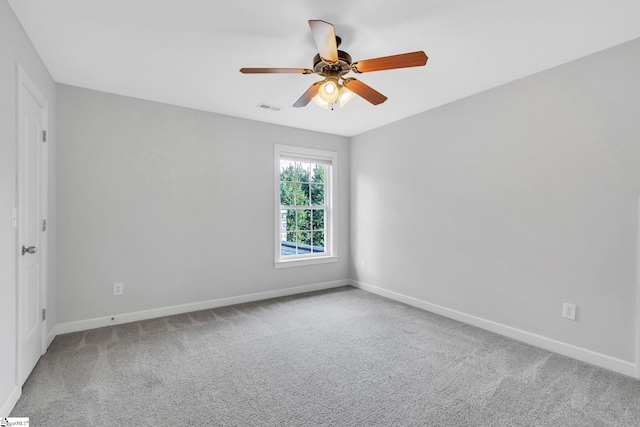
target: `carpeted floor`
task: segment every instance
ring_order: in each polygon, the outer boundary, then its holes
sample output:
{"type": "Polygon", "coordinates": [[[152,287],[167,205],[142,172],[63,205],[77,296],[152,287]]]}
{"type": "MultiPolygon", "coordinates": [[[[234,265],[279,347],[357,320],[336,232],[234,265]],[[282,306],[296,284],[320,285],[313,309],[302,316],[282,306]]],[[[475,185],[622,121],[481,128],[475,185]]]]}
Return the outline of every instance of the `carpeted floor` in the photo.
{"type": "Polygon", "coordinates": [[[23,394],[11,415],[29,417],[31,426],[459,426],[640,426],[640,382],[356,289],[348,287],[209,310],[58,336],[24,385],[23,394]]]}

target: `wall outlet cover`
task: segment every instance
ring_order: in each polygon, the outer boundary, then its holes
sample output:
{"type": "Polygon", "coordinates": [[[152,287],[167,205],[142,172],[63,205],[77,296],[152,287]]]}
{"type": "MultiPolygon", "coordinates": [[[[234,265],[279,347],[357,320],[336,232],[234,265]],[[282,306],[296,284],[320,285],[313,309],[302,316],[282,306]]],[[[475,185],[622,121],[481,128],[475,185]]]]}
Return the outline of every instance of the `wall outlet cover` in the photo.
{"type": "Polygon", "coordinates": [[[113,294],[116,295],[122,295],[123,293],[123,283],[119,282],[118,283],[114,283],[113,294]]]}
{"type": "Polygon", "coordinates": [[[563,305],[563,318],[565,318],[571,320],[575,320],[576,314],[576,308],[575,304],[565,303],[563,305]]]}

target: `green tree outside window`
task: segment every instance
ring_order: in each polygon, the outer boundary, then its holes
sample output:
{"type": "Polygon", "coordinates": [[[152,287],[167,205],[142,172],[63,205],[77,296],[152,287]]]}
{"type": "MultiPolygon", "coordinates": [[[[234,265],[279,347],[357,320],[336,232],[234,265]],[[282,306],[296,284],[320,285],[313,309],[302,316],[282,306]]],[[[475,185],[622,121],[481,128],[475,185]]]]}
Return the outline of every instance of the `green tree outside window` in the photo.
{"type": "Polygon", "coordinates": [[[325,169],[323,165],[286,161],[282,161],[280,176],[280,202],[282,209],[286,210],[286,238],[288,242],[324,248],[324,240],[325,236],[324,225],[325,214],[324,210],[325,200],[325,169]]]}

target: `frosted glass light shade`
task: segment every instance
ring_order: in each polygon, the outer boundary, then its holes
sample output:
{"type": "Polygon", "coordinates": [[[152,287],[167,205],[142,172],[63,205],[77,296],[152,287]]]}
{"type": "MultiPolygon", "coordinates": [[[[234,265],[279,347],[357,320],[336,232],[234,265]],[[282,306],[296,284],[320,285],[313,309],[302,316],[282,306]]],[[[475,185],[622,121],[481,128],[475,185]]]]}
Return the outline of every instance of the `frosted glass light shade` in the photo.
{"type": "Polygon", "coordinates": [[[337,79],[329,78],[320,86],[318,92],[318,96],[324,101],[328,103],[334,102],[338,99],[339,95],[339,89],[340,85],[338,84],[337,79]]]}
{"type": "Polygon", "coordinates": [[[339,102],[340,107],[342,107],[348,103],[355,95],[356,94],[343,86],[343,87],[340,88],[339,93],[338,104],[339,102]]]}
{"type": "Polygon", "coordinates": [[[328,109],[329,107],[329,103],[320,98],[320,97],[317,93],[312,99],[313,102],[319,106],[325,109],[328,109]]]}

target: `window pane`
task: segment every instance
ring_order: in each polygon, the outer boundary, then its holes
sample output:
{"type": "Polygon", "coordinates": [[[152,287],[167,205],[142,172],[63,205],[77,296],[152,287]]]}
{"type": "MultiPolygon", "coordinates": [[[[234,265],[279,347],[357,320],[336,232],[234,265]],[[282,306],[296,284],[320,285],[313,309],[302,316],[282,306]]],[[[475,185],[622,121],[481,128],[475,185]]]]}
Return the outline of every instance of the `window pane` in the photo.
{"type": "Polygon", "coordinates": [[[311,221],[312,217],[311,214],[312,210],[298,210],[297,213],[297,226],[299,231],[302,231],[311,230],[311,221]]]}
{"type": "Polygon", "coordinates": [[[280,180],[282,181],[293,182],[295,179],[295,162],[281,159],[280,162],[280,180]]]}
{"type": "Polygon", "coordinates": [[[324,183],[325,181],[325,168],[323,165],[313,164],[312,167],[312,175],[311,182],[316,183],[324,183]]]}
{"type": "Polygon", "coordinates": [[[311,167],[310,163],[306,163],[296,162],[297,177],[296,181],[308,183],[309,182],[311,167]]]}
{"type": "Polygon", "coordinates": [[[287,206],[291,206],[295,205],[295,188],[296,184],[289,182],[280,182],[280,205],[287,206]]]}
{"type": "Polygon", "coordinates": [[[281,208],[280,213],[280,230],[281,240],[286,240],[286,236],[287,226],[286,228],[287,222],[287,210],[282,210],[281,208]]]}
{"type": "Polygon", "coordinates": [[[281,256],[285,256],[296,255],[296,248],[297,232],[288,232],[281,236],[281,242],[281,256]]]}
{"type": "Polygon", "coordinates": [[[325,252],[324,245],[324,231],[316,231],[312,232],[312,237],[313,241],[312,250],[314,253],[318,253],[325,252]]]}
{"type": "Polygon", "coordinates": [[[298,235],[298,254],[308,254],[312,252],[311,247],[311,232],[299,232],[298,235]]]}
{"type": "Polygon", "coordinates": [[[304,203],[300,203],[300,206],[305,205],[303,206],[307,206],[311,205],[311,196],[310,191],[311,193],[311,188],[309,183],[302,183],[301,185],[302,189],[302,193],[304,193],[305,197],[304,203]]]}
{"type": "MultiPolygon", "coordinates": [[[[296,210],[292,209],[288,209],[290,210],[284,210],[285,214],[285,219],[284,230],[289,231],[297,231],[296,218],[296,210]]],[[[283,212],[282,209],[281,212],[283,212]]]]}
{"type": "Polygon", "coordinates": [[[325,213],[323,209],[319,209],[317,210],[313,210],[312,217],[312,226],[313,230],[324,230],[325,218],[324,213],[325,213]]]}
{"type": "Polygon", "coordinates": [[[325,189],[324,184],[311,184],[311,204],[314,205],[324,205],[325,203],[325,189]]]}

